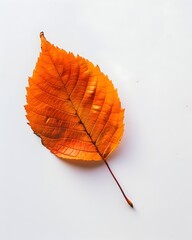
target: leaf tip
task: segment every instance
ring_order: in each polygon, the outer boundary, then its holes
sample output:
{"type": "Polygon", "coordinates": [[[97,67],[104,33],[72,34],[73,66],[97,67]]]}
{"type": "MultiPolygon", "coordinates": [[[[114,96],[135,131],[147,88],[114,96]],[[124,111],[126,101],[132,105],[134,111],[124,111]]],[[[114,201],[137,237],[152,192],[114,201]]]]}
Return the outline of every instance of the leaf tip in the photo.
{"type": "Polygon", "coordinates": [[[42,30],[40,33],[40,38],[43,38],[41,37],[45,38],[44,33],[42,30]]]}

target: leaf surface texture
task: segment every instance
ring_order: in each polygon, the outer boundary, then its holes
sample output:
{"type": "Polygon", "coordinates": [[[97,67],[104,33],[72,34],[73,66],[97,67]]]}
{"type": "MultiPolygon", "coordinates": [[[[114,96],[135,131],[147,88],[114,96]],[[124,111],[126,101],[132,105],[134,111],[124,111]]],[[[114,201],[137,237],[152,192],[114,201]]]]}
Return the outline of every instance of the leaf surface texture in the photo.
{"type": "Polygon", "coordinates": [[[117,92],[112,83],[100,70],[98,66],[94,66],[91,62],[79,56],[75,56],[71,53],[56,47],[46,40],[43,34],[41,34],[41,52],[31,78],[29,78],[29,87],[27,87],[27,103],[25,107],[29,124],[33,130],[41,139],[44,146],[57,156],[64,159],[68,159],[94,161],[99,161],[105,159],[116,148],[120,141],[124,130],[124,126],[123,122],[124,114],[117,92]]]}

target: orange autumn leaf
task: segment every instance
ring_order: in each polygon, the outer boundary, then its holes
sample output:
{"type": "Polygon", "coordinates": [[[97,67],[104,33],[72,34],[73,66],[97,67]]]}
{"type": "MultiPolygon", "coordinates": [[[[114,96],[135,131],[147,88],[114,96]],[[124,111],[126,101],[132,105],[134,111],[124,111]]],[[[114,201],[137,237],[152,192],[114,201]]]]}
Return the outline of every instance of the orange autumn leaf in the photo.
{"type": "Polygon", "coordinates": [[[91,62],[79,56],[75,56],[71,53],[56,47],[46,40],[42,31],[40,35],[41,39],[41,52],[32,76],[29,79],[29,87],[27,87],[27,103],[25,107],[29,124],[36,135],[40,137],[44,146],[48,148],[51,152],[60,158],[72,160],[99,161],[104,161],[120,188],[127,202],[133,207],[131,202],[125,195],[122,189],[106,161],[106,159],[117,147],[122,137],[124,129],[124,111],[121,107],[117,92],[109,78],[101,72],[98,66],[94,66],[91,62]]]}
{"type": "Polygon", "coordinates": [[[27,105],[25,106],[27,113],[27,118],[32,129],[41,139],[44,146],[57,156],[64,159],[68,159],[92,161],[100,161],[104,159],[116,148],[120,141],[123,133],[124,126],[123,121],[124,113],[117,92],[112,83],[100,70],[98,66],[94,66],[91,62],[79,56],[74,55],[58,48],[48,42],[41,33],[41,44],[42,52],[41,52],[32,76],[29,80],[29,86],[27,89],[27,105]]]}

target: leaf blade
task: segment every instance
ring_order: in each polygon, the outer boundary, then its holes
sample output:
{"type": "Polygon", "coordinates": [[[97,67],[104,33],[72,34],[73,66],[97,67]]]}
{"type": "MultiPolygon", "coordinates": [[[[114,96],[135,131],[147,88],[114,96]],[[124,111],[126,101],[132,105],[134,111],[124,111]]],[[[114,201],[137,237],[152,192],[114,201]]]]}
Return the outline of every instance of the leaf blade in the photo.
{"type": "Polygon", "coordinates": [[[59,157],[64,158],[78,160],[91,160],[100,161],[106,158],[116,148],[120,141],[123,134],[124,126],[123,122],[124,114],[118,95],[111,81],[100,70],[98,66],[94,66],[91,62],[79,56],[75,57],[72,53],[68,53],[64,50],[59,49],[47,41],[43,35],[41,37],[41,45],[42,51],[37,62],[33,75],[29,80],[29,86],[27,89],[27,103],[26,108],[29,124],[33,130],[41,139],[43,144],[53,153],[59,157]]]}

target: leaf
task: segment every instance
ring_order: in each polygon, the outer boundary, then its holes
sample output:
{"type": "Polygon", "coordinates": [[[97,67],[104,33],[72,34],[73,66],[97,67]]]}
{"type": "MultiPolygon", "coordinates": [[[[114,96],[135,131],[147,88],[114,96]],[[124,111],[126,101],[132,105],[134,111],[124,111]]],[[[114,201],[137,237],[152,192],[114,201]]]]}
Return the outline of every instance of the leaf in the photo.
{"type": "MultiPolygon", "coordinates": [[[[98,66],[94,66],[91,62],[79,56],[75,56],[71,53],[56,47],[47,41],[42,31],[40,35],[42,52],[41,52],[31,78],[29,78],[29,87],[27,87],[27,104],[25,107],[29,124],[36,135],[40,137],[44,146],[48,148],[51,152],[60,158],[64,159],[94,161],[104,161],[111,172],[108,164],[105,160],[116,148],[121,140],[124,129],[124,122],[123,124],[124,113],[117,92],[112,83],[100,70],[98,66]]],[[[113,175],[117,185],[118,182],[113,175]]]]}
{"type": "Polygon", "coordinates": [[[91,62],[79,56],[76,57],[72,54],[58,48],[48,42],[42,33],[41,38],[41,45],[42,51],[36,65],[33,75],[29,80],[29,86],[27,89],[27,105],[25,106],[27,113],[27,118],[31,127],[36,134],[41,138],[43,145],[47,147],[50,151],[59,157],[64,159],[68,159],[94,161],[100,161],[107,158],[107,156],[114,151],[121,139],[124,127],[123,121],[124,113],[116,91],[111,81],[100,70],[98,66],[94,66],[91,62]]]}

